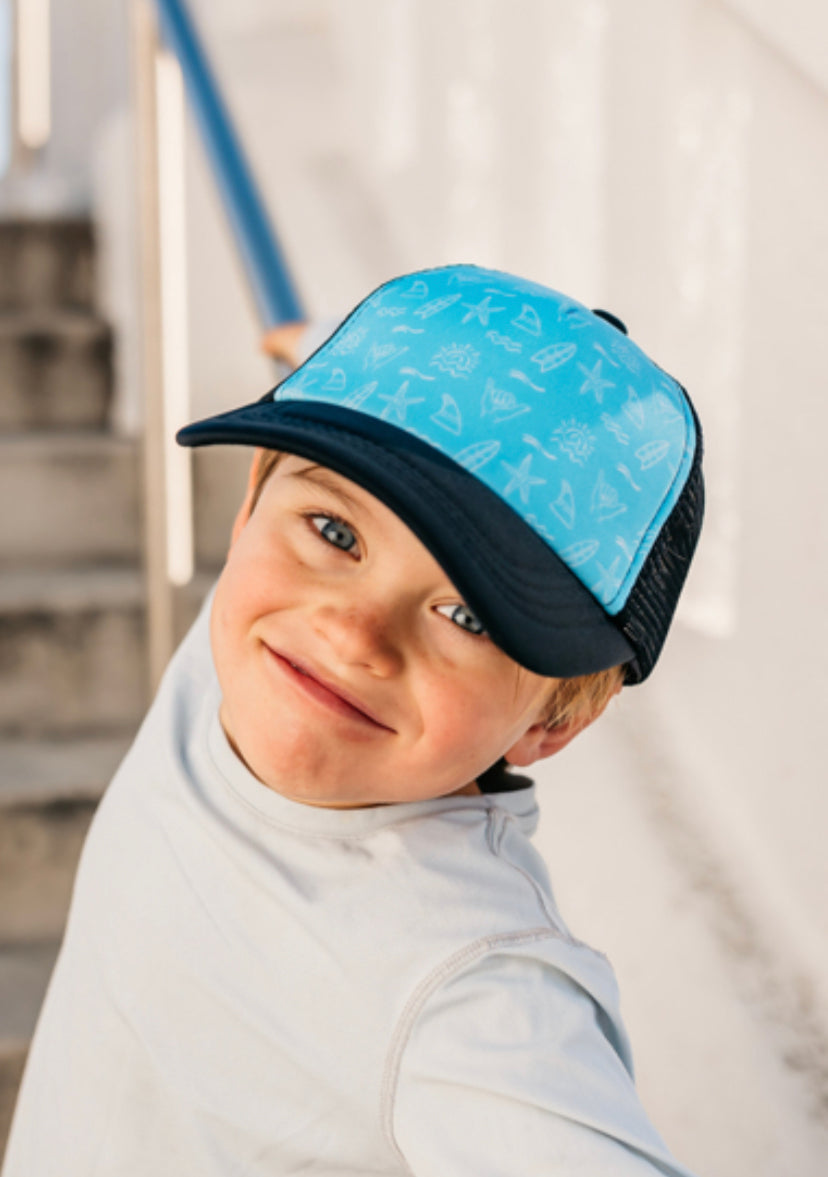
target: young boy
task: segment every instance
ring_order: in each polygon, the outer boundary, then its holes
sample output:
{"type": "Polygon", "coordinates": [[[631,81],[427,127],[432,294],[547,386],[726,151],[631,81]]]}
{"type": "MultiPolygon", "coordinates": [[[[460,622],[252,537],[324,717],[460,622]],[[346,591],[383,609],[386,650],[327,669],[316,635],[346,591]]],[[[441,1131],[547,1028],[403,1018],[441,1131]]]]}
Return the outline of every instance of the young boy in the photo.
{"type": "Polygon", "coordinates": [[[596,718],[621,684],[644,680],[658,657],[695,546],[702,513],[700,429],[685,393],[627,338],[620,322],[528,281],[469,266],[452,266],[395,279],[370,295],[314,355],[261,402],[183,429],[182,444],[242,443],[260,447],[218,587],[173,661],[139,735],[101,804],[83,854],[67,933],[33,1045],[7,1157],[6,1176],[160,1175],[414,1174],[418,1177],[681,1174],[638,1103],[610,965],[568,933],[555,906],[543,864],[530,843],[537,815],[533,784],[509,771],[555,753],[596,718]]]}

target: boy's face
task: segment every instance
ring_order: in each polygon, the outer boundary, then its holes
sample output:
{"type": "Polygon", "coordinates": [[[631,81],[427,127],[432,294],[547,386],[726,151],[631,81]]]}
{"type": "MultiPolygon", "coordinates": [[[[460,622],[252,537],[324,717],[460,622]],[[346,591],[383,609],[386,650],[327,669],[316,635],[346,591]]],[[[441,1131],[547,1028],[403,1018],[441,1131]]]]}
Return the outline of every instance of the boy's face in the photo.
{"type": "Polygon", "coordinates": [[[252,773],[279,793],[298,802],[333,807],[412,801],[450,794],[472,785],[478,775],[504,755],[523,765],[546,753],[540,715],[554,681],[524,670],[480,632],[451,582],[427,550],[390,509],[358,485],[307,460],[287,454],[269,477],[252,513],[249,494],[237,520],[227,562],[218,584],[210,621],[213,654],[222,694],[221,719],[229,739],[252,773]]]}

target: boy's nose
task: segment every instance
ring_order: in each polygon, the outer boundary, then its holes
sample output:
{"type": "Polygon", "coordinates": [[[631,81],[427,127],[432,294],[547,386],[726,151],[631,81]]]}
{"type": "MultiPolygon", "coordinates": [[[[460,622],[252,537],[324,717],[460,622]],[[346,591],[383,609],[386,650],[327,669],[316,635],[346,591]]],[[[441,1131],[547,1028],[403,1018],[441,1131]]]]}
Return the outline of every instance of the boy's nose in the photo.
{"type": "Polygon", "coordinates": [[[403,663],[402,649],[394,636],[390,610],[379,603],[364,599],[322,604],[315,610],[314,627],[319,635],[326,641],[343,664],[363,666],[379,677],[389,677],[398,671],[403,663]]]}

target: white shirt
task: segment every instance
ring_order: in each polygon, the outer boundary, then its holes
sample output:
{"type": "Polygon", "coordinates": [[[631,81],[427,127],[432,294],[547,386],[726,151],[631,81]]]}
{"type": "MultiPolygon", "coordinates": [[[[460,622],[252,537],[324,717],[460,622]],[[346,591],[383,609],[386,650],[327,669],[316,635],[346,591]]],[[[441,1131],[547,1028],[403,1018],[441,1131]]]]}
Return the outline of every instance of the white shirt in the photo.
{"type": "Polygon", "coordinates": [[[670,1157],[637,1100],[612,970],[605,959],[570,936],[557,912],[543,863],[529,841],[538,820],[534,789],[342,811],[305,806],[285,799],[257,781],[233,753],[218,722],[218,688],[210,658],[206,609],[174,659],[140,733],[99,807],[83,854],[67,932],[33,1044],[3,1172],[5,1177],[258,1177],[411,1174],[424,1177],[686,1174],[670,1157]]]}

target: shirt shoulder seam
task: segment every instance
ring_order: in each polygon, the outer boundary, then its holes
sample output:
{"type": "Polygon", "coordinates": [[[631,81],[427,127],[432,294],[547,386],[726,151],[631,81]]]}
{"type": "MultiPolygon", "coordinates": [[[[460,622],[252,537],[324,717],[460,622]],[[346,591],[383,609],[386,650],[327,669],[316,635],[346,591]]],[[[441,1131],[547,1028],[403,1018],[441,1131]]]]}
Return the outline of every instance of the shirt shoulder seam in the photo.
{"type": "Polygon", "coordinates": [[[424,1006],[438,988],[471,964],[483,958],[488,953],[507,945],[517,945],[562,938],[556,927],[544,926],[524,929],[516,932],[500,933],[480,938],[458,950],[440,963],[423,979],[410,996],[396,1024],[388,1049],[381,1088],[381,1113],[382,1129],[391,1148],[407,1173],[411,1173],[406,1159],[396,1140],[393,1121],[395,1103],[403,1055],[415,1024],[424,1006]]]}

